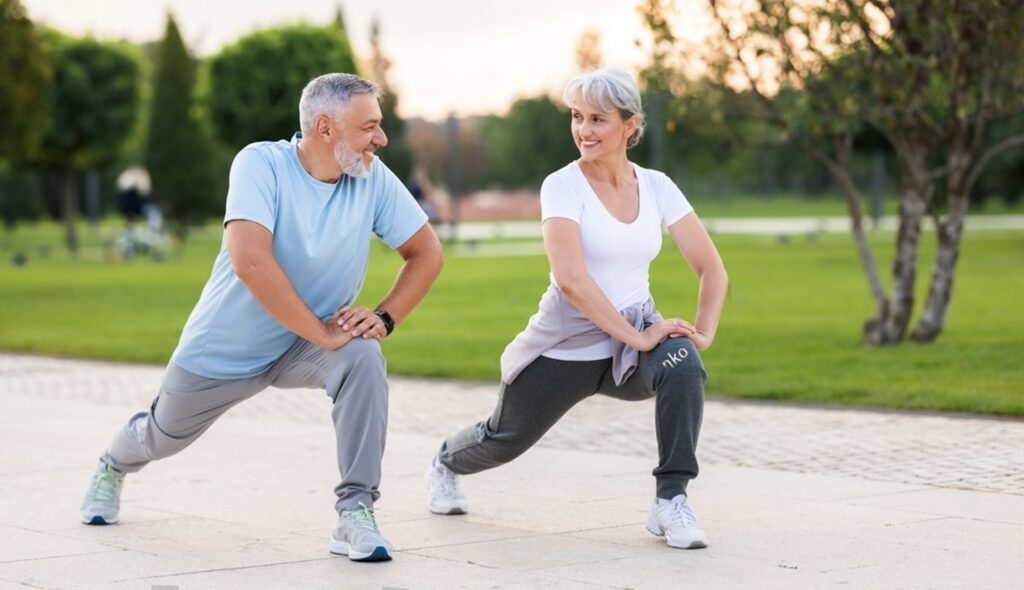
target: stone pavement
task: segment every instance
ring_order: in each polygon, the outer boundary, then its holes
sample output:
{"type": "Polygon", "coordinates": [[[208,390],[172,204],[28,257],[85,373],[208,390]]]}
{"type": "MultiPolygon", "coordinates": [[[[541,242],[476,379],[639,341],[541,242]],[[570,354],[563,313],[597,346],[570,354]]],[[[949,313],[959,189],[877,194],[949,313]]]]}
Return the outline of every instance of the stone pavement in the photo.
{"type": "Polygon", "coordinates": [[[147,406],[160,380],[162,368],[0,353],[0,498],[0,590],[11,588],[624,588],[789,588],[846,586],[860,588],[1024,588],[1024,421],[918,413],[861,411],[719,400],[708,401],[700,450],[702,474],[691,486],[691,500],[712,545],[701,551],[671,550],[641,526],[653,492],[653,404],[594,398],[574,409],[533,449],[509,465],[464,479],[472,513],[454,518],[428,514],[422,477],[426,462],[445,434],[489,414],[497,392],[494,384],[393,378],[390,433],[377,519],[397,550],[393,562],[361,565],[327,553],[326,540],[333,523],[334,445],[327,397],[312,390],[270,390],[237,407],[190,449],[128,478],[120,526],[86,527],[77,523],[77,507],[97,455],[129,414],[147,406]]]}

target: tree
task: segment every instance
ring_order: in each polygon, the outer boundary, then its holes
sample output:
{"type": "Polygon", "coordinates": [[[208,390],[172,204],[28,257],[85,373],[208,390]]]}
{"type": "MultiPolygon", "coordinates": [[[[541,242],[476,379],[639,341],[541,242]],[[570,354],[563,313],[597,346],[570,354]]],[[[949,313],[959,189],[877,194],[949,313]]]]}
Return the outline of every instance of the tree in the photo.
{"type": "Polygon", "coordinates": [[[204,216],[215,212],[220,203],[216,198],[217,184],[214,172],[210,141],[194,115],[193,93],[195,82],[196,64],[183,43],[176,23],[172,16],[168,15],[165,34],[156,51],[152,101],[146,147],[145,163],[151,178],[154,199],[162,203],[168,218],[174,223],[178,235],[184,239],[189,224],[204,216]]]}
{"type": "MultiPolygon", "coordinates": [[[[984,175],[979,178],[972,191],[971,204],[979,204],[991,198],[998,197],[1008,206],[1015,206],[1024,194],[1024,149],[1004,153],[994,159],[984,175]]],[[[998,127],[990,126],[985,144],[986,148],[995,145],[1008,138],[1020,134],[1024,134],[1024,111],[1002,122],[998,127]]]]}
{"type": "Polygon", "coordinates": [[[375,82],[383,89],[383,95],[381,100],[382,122],[381,126],[388,138],[388,146],[382,150],[388,166],[400,179],[407,179],[412,174],[413,156],[405,140],[405,123],[397,112],[399,99],[387,80],[391,62],[384,53],[380,41],[380,25],[375,17],[371,23],[371,69],[375,82]]]}
{"type": "Polygon", "coordinates": [[[924,217],[931,213],[936,221],[938,246],[927,299],[912,338],[929,342],[941,333],[949,303],[970,192],[988,163],[1002,152],[1024,144],[1024,135],[1015,135],[986,148],[983,141],[989,124],[1022,108],[1024,75],[1024,5],[1018,0],[824,0],[760,0],[755,10],[738,2],[708,0],[719,29],[710,44],[710,73],[718,83],[746,86],[758,96],[767,118],[828,168],[846,195],[855,238],[875,303],[876,313],[864,325],[865,342],[875,345],[894,344],[905,339],[913,310],[918,251],[924,217]],[[861,226],[862,197],[849,172],[853,138],[865,124],[875,128],[893,148],[900,170],[900,208],[890,293],[885,292],[861,226]],[[946,194],[946,203],[937,203],[936,194],[946,194]]]}
{"type": "MultiPolygon", "coordinates": [[[[486,153],[481,134],[481,117],[475,116],[458,119],[455,123],[457,147],[453,148],[449,143],[452,138],[452,132],[447,121],[431,122],[418,118],[407,119],[406,143],[413,153],[417,163],[423,165],[434,184],[445,184],[450,158],[457,157],[459,163],[460,187],[464,194],[482,189],[486,180],[486,153]]],[[[453,187],[448,187],[450,192],[453,187]]]]}
{"type": "Polygon", "coordinates": [[[54,81],[50,96],[51,121],[43,136],[41,154],[43,160],[60,168],[62,177],[61,208],[65,226],[65,242],[70,251],[75,254],[78,248],[76,225],[79,208],[77,171],[85,167],[104,163],[114,157],[136,122],[139,103],[139,60],[129,47],[118,44],[102,43],[90,38],[68,38],[51,31],[47,43],[51,46],[54,57],[54,81]]]}
{"type": "Polygon", "coordinates": [[[0,157],[5,156],[19,158],[37,148],[47,121],[50,106],[45,99],[51,82],[52,72],[48,54],[44,51],[38,31],[27,17],[19,0],[0,0],[0,72],[4,72],[0,79],[0,157]]]}
{"type": "Polygon", "coordinates": [[[601,33],[592,29],[582,32],[577,41],[575,49],[575,56],[577,68],[582,71],[599,68],[603,63],[603,57],[601,47],[601,33]]]}
{"type": "Polygon", "coordinates": [[[485,120],[482,130],[491,180],[496,184],[507,187],[539,187],[547,175],[575,159],[578,155],[570,134],[570,119],[566,108],[558,106],[550,97],[544,95],[539,97],[518,99],[504,117],[492,116],[485,120]]]}
{"type": "Polygon", "coordinates": [[[13,232],[19,221],[38,219],[42,214],[41,189],[38,175],[29,170],[14,168],[0,161],[0,221],[8,232],[13,232]]]}
{"type": "Polygon", "coordinates": [[[209,60],[209,85],[206,98],[208,113],[216,135],[233,149],[238,149],[251,142],[289,138],[298,130],[298,104],[302,90],[310,80],[325,73],[338,72],[357,73],[356,62],[347,38],[334,27],[318,27],[302,24],[257,32],[244,37],[209,60]]]}

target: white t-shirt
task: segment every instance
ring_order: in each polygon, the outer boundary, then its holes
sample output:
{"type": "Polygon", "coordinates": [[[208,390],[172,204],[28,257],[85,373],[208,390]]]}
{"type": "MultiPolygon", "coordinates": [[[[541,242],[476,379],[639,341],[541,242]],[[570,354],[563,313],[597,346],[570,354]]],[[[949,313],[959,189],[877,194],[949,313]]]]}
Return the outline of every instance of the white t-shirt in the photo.
{"type": "MultiPolygon", "coordinates": [[[[554,217],[570,219],[579,225],[585,268],[615,308],[620,311],[650,299],[649,264],[661,251],[663,230],[692,211],[692,207],[676,185],[663,173],[633,165],[639,188],[639,213],[632,223],[623,223],[611,215],[596,195],[575,161],[546,177],[541,189],[542,222],[554,217]]],[[[562,360],[597,360],[612,357],[611,337],[605,341],[581,348],[559,345],[544,353],[546,357],[562,360]]],[[[558,286],[552,273],[550,282],[558,286]]]]}

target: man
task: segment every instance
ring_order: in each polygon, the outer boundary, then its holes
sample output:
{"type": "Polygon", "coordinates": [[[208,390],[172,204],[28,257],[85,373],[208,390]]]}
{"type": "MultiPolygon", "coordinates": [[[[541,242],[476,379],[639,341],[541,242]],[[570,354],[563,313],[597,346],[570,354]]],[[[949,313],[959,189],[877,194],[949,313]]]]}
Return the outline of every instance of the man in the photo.
{"type": "Polygon", "coordinates": [[[229,408],[269,386],[323,388],[332,399],[341,481],[335,489],[339,519],[330,541],[330,551],[360,561],[390,560],[391,547],[377,529],[373,510],[378,494],[385,438],[388,390],[380,340],[391,333],[424,297],[442,268],[441,247],[424,214],[401,182],[373,154],[388,142],[382,128],[378,87],[351,74],[328,74],[312,80],[304,89],[299,105],[301,131],[289,141],[252,143],[238,153],[231,168],[223,243],[212,273],[186,325],[151,408],[132,417],[103,454],[81,508],[83,523],[97,524],[117,523],[124,475],[186,448],[229,408]],[[405,259],[391,290],[373,310],[352,305],[366,276],[372,231],[405,259]]]}

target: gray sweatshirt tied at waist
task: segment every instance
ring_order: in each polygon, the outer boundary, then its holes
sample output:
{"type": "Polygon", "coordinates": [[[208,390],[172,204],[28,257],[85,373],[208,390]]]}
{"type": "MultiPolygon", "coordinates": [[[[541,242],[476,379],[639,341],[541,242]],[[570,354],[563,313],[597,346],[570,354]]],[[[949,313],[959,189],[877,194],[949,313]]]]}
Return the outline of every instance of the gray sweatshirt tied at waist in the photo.
{"type": "MultiPolygon", "coordinates": [[[[582,314],[555,285],[551,284],[540,300],[538,311],[530,319],[527,326],[505,349],[500,360],[503,382],[512,383],[522,370],[544,353],[559,345],[561,350],[586,347],[606,339],[610,336],[582,314]]],[[[612,363],[613,375],[616,385],[620,385],[628,379],[637,366],[639,355],[637,350],[626,344],[612,338],[612,363]]],[[[643,330],[645,326],[663,317],[655,311],[653,299],[648,298],[645,302],[624,309],[620,313],[636,330],[643,330]]]]}

